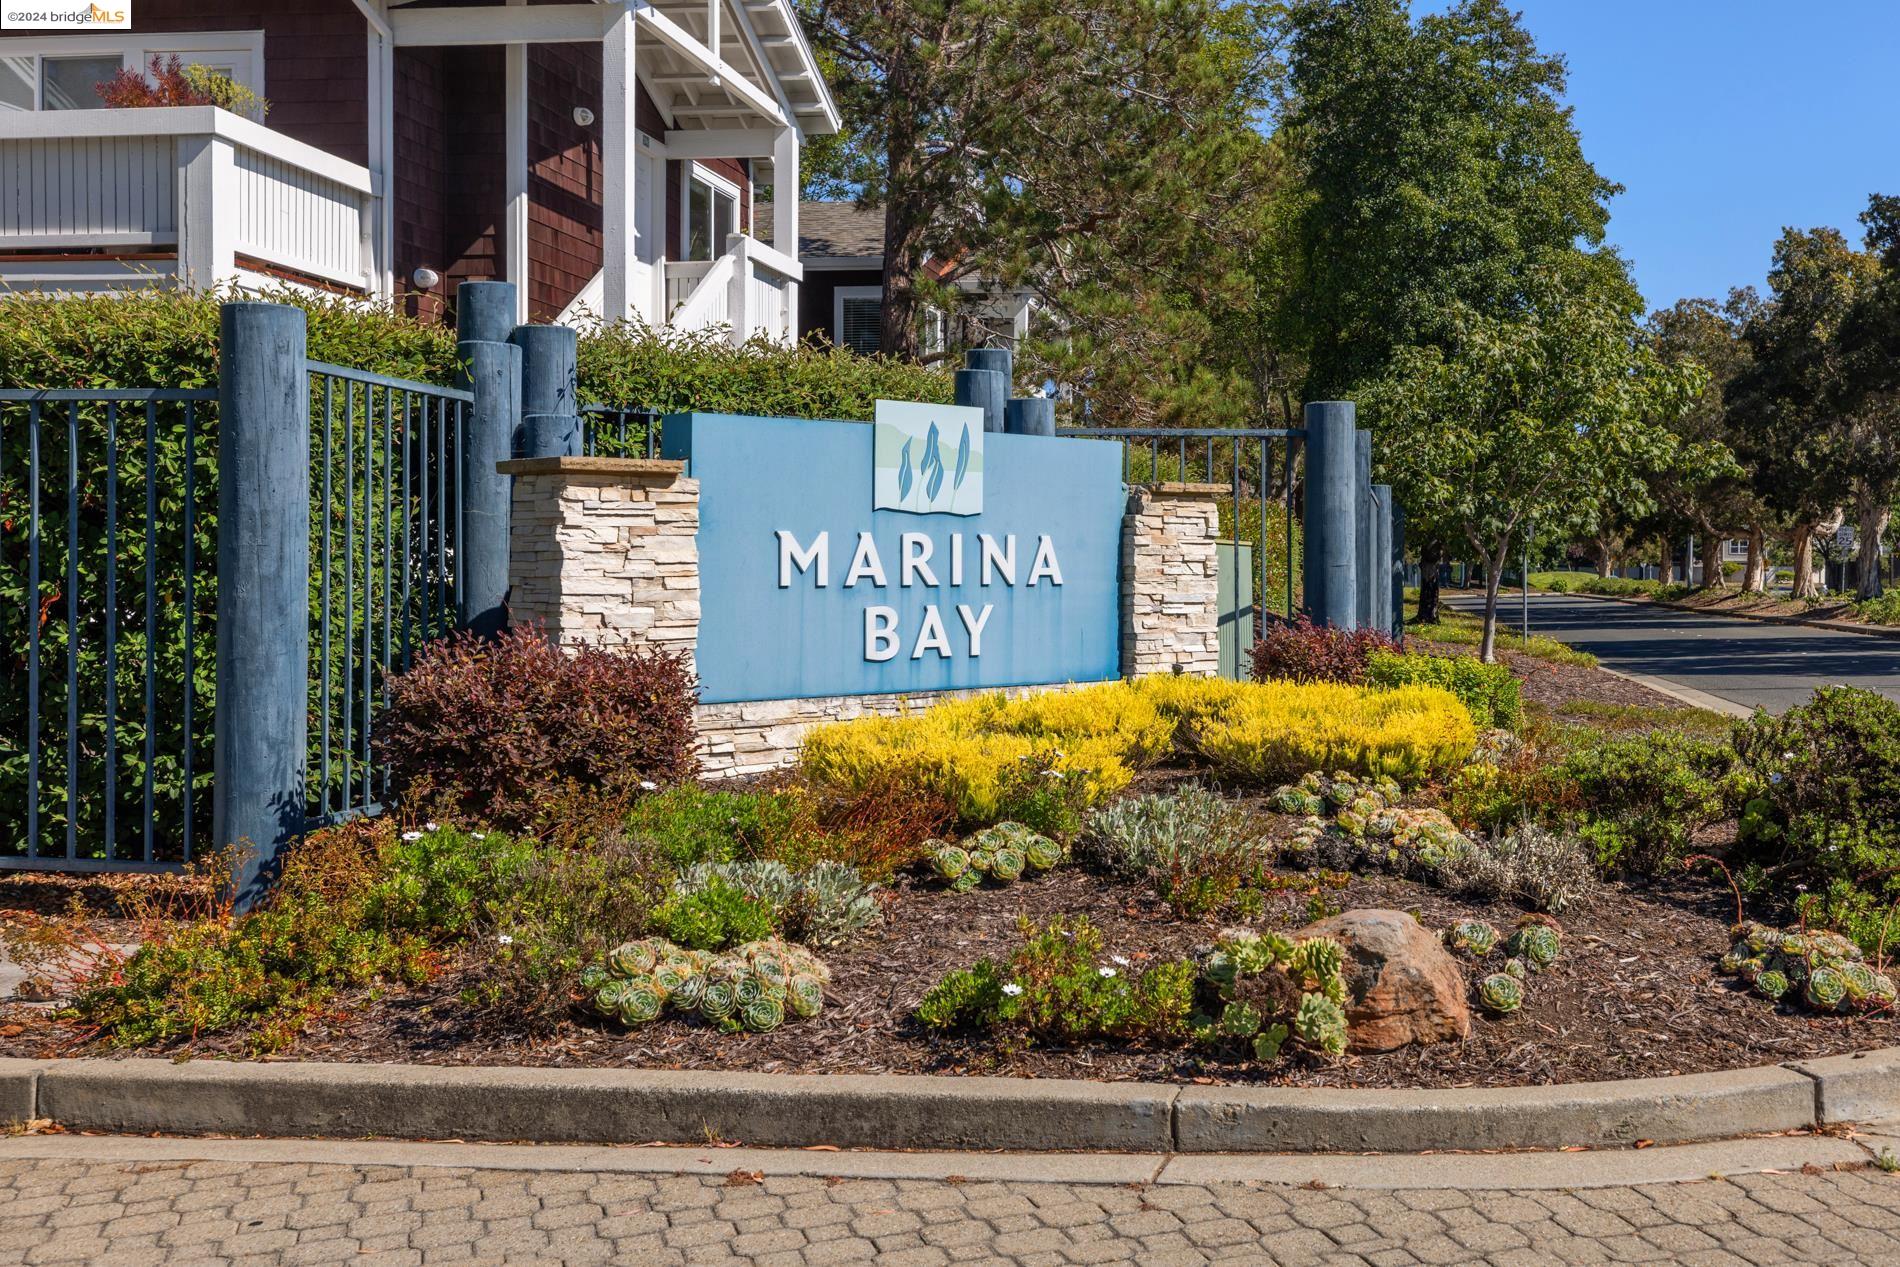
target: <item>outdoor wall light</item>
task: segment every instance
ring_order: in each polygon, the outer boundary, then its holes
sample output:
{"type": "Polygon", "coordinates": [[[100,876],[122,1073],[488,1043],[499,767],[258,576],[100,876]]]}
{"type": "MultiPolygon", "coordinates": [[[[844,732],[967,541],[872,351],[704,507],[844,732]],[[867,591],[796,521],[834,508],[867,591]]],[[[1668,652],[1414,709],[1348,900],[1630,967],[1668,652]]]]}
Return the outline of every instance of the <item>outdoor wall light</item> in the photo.
{"type": "Polygon", "coordinates": [[[419,267],[412,272],[412,283],[419,290],[432,290],[440,283],[441,278],[438,272],[426,267],[419,267]]]}
{"type": "Polygon", "coordinates": [[[573,111],[574,122],[581,127],[591,126],[595,120],[595,114],[590,108],[583,106],[576,106],[573,111]]]}

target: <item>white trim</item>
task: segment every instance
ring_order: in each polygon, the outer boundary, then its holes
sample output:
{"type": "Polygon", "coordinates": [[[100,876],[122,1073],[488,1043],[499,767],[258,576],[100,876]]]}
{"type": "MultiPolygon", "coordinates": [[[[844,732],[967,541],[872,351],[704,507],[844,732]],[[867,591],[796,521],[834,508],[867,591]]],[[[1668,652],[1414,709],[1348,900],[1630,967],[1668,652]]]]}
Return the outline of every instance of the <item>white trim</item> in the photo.
{"type": "Polygon", "coordinates": [[[667,130],[664,140],[669,158],[739,158],[770,159],[773,155],[775,138],[779,130],[762,128],[752,129],[667,130]]]}
{"type": "Polygon", "coordinates": [[[376,193],[370,170],[249,120],[213,106],[179,106],[131,109],[13,112],[0,112],[0,139],[141,137],[211,135],[253,149],[364,194],[376,193]]]}
{"type": "Polygon", "coordinates": [[[458,46],[494,44],[591,42],[600,40],[620,11],[620,5],[571,4],[453,8],[432,7],[399,9],[389,15],[398,46],[458,46]]]}
{"type": "MultiPolygon", "coordinates": [[[[520,42],[504,46],[504,192],[503,253],[504,275],[515,287],[516,324],[526,324],[529,318],[530,251],[529,246],[530,200],[529,196],[528,87],[528,46],[520,42]]],[[[520,6],[525,0],[508,0],[510,6],[520,6]]]]}
{"type": "Polygon", "coordinates": [[[654,7],[648,0],[629,0],[629,6],[641,22],[651,29],[660,42],[706,72],[717,86],[773,123],[782,126],[787,120],[777,104],[747,78],[711,49],[654,7]]]}
{"type": "MultiPolygon", "coordinates": [[[[696,181],[705,185],[716,195],[725,194],[733,200],[733,231],[746,236],[743,215],[745,204],[738,185],[728,178],[694,161],[685,163],[686,170],[682,173],[680,214],[682,262],[704,262],[691,260],[691,205],[692,185],[696,181]]],[[[709,259],[717,259],[724,251],[722,244],[712,239],[713,226],[709,226],[709,259]]]]}
{"type": "Polygon", "coordinates": [[[882,299],[882,286],[847,286],[833,288],[833,319],[829,333],[834,346],[845,347],[843,336],[844,330],[843,313],[845,300],[882,299]]]}
{"type": "MultiPolygon", "coordinates": [[[[153,55],[169,58],[173,54],[201,53],[219,57],[232,56],[235,81],[260,96],[265,96],[264,32],[260,30],[211,30],[162,33],[117,32],[102,34],[14,37],[0,37],[0,57],[35,57],[35,113],[46,112],[40,102],[41,85],[38,62],[46,58],[119,55],[122,68],[145,72],[153,55]]],[[[80,113],[76,111],[54,111],[48,113],[80,113]]]]}
{"type": "Polygon", "coordinates": [[[603,175],[602,210],[602,296],[600,317],[608,325],[628,320],[641,311],[633,291],[639,263],[634,204],[639,173],[637,129],[637,72],[638,28],[628,7],[619,4],[606,10],[612,21],[604,28],[601,44],[602,94],[599,124],[603,175]]]}

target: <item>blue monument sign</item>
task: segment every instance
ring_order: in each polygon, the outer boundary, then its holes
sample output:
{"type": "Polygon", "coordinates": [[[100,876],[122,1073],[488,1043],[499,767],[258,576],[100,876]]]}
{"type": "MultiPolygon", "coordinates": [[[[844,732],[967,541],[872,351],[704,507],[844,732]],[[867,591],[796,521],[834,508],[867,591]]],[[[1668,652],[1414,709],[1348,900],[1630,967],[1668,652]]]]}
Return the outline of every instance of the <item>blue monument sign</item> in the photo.
{"type": "Polygon", "coordinates": [[[699,557],[702,606],[696,660],[706,703],[1106,680],[1119,675],[1119,553],[1125,500],[1120,443],[984,432],[980,409],[881,401],[875,424],[692,413],[664,419],[663,454],[684,460],[700,487],[699,557]]]}

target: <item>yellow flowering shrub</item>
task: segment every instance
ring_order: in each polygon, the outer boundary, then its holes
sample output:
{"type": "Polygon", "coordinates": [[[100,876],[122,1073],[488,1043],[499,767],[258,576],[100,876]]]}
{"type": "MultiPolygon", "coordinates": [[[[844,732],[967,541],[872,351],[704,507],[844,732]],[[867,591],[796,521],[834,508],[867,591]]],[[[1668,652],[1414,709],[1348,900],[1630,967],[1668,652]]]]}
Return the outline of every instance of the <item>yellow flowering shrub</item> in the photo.
{"type": "Polygon", "coordinates": [[[1037,829],[1064,835],[1061,823],[1129,786],[1135,771],[1165,756],[1177,742],[1234,776],[1264,781],[1294,778],[1311,769],[1348,770],[1415,781],[1460,764],[1475,745],[1475,729],[1463,705],[1446,690],[1419,685],[1382,692],[1337,684],[1247,683],[1189,676],[1160,676],[1010,698],[1000,692],[953,700],[902,717],[869,717],[817,727],[802,742],[800,772],[819,791],[848,798],[893,783],[940,792],[952,802],[966,827],[1049,812],[1037,829]]]}
{"type": "Polygon", "coordinates": [[[1243,699],[1197,726],[1193,744],[1205,757],[1228,774],[1260,782],[1288,781],[1312,770],[1345,770],[1413,783],[1458,767],[1475,748],[1476,732],[1467,709],[1453,694],[1441,688],[1419,685],[1378,691],[1336,683],[1295,683],[1276,681],[1254,684],[1243,699]]]}

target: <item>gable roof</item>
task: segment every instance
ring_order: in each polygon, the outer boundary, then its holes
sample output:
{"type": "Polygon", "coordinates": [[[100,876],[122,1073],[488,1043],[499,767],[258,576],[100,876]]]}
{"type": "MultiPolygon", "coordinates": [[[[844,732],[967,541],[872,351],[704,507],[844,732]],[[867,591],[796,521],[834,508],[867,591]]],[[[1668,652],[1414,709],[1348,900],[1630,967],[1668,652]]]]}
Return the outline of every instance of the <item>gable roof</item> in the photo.
{"type": "MultiPolygon", "coordinates": [[[[884,250],[885,213],[881,208],[865,209],[852,202],[801,201],[799,208],[800,231],[797,255],[802,259],[848,259],[865,261],[868,266],[880,266],[884,250]]],[[[755,233],[764,241],[770,242],[773,228],[772,203],[759,203],[754,209],[755,233]]]]}

